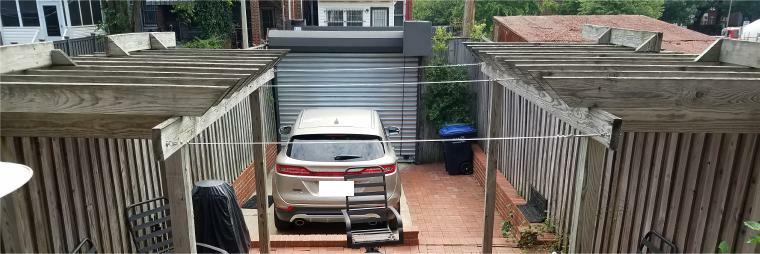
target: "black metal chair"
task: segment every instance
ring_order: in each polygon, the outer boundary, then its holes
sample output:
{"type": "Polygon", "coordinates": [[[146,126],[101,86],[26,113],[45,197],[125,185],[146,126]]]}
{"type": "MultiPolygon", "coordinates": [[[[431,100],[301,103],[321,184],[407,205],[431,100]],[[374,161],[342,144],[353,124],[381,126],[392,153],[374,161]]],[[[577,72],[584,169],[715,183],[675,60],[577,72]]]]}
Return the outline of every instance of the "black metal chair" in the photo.
{"type": "Polygon", "coordinates": [[[355,248],[365,247],[367,253],[378,253],[380,245],[398,244],[403,242],[403,228],[401,216],[397,210],[387,204],[387,195],[385,174],[381,167],[377,167],[379,173],[357,173],[366,168],[352,168],[347,170],[343,180],[350,181],[354,181],[354,196],[346,196],[346,209],[341,210],[345,220],[348,247],[355,248]]]}
{"type": "Polygon", "coordinates": [[[84,238],[76,247],[75,249],[70,252],[73,254],[94,253],[98,253],[98,251],[96,247],[93,243],[89,238],[84,238]]]}
{"type": "MultiPolygon", "coordinates": [[[[164,253],[171,252],[173,248],[170,214],[168,199],[164,197],[160,197],[130,205],[126,208],[127,224],[137,253],[164,253]]],[[[228,252],[220,248],[202,243],[196,243],[197,249],[199,253],[221,253],[226,254],[228,252]]]]}
{"type": "Polygon", "coordinates": [[[671,241],[667,239],[662,235],[654,231],[650,231],[642,238],[639,244],[639,253],[678,253],[679,251],[678,247],[671,241]],[[670,249],[666,250],[662,248],[667,246],[670,249]],[[659,245],[654,241],[658,240],[661,244],[659,245]]]}

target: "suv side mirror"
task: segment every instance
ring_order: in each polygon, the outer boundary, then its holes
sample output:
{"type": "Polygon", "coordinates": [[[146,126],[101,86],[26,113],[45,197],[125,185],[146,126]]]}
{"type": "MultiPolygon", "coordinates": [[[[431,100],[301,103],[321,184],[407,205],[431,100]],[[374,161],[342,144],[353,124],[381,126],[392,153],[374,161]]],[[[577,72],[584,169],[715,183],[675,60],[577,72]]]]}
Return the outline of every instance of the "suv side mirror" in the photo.
{"type": "Polygon", "coordinates": [[[290,134],[292,130],[292,126],[281,126],[279,129],[279,133],[283,135],[288,135],[290,134]]]}
{"type": "Polygon", "coordinates": [[[391,126],[386,128],[389,135],[392,136],[398,135],[400,132],[400,128],[395,126],[391,126]]]}

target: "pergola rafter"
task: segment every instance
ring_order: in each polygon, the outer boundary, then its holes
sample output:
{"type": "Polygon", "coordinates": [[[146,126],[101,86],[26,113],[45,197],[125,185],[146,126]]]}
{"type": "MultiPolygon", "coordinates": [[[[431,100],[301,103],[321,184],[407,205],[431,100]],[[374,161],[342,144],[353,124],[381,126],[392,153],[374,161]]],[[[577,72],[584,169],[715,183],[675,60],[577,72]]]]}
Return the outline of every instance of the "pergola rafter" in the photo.
{"type": "MultiPolygon", "coordinates": [[[[4,48],[3,75],[0,81],[2,121],[0,130],[4,136],[88,137],[135,139],[152,139],[153,155],[161,166],[163,194],[170,200],[173,242],[176,252],[195,252],[192,205],[189,197],[192,186],[190,178],[191,157],[188,143],[212,126],[217,129],[223,128],[228,136],[243,136],[232,133],[234,128],[251,128],[253,141],[260,142],[264,131],[262,112],[262,87],[274,79],[274,66],[288,50],[248,50],[174,49],[173,33],[133,33],[108,36],[108,56],[96,55],[69,57],[54,49],[50,43],[31,44],[4,48]],[[248,120],[242,115],[251,110],[248,120]],[[241,106],[245,99],[250,108],[241,106]]],[[[258,185],[266,187],[266,174],[263,162],[264,145],[241,151],[227,150],[235,160],[242,153],[254,153],[258,185]]],[[[261,207],[264,221],[261,232],[266,234],[266,207],[261,207]]],[[[222,163],[231,167],[237,161],[222,163]]],[[[267,194],[263,192],[258,194],[262,200],[267,194]]],[[[221,156],[216,161],[229,159],[221,156]]]]}
{"type": "MultiPolygon", "coordinates": [[[[660,51],[662,33],[585,25],[582,29],[585,38],[598,43],[508,43],[474,42],[465,44],[483,64],[481,71],[488,77],[498,80],[491,89],[489,137],[497,135],[493,130],[501,127],[503,123],[494,112],[504,107],[503,89],[507,89],[583,133],[596,136],[590,137],[612,151],[618,149],[623,132],[664,132],[758,133],[760,123],[760,67],[760,44],[721,39],[699,56],[660,51]]],[[[601,178],[599,169],[587,168],[586,161],[589,155],[589,139],[584,137],[580,139],[577,149],[575,195],[572,202],[575,211],[570,215],[569,251],[578,251],[580,226],[580,206],[589,199],[580,194],[587,188],[598,188],[594,182],[601,178]]],[[[484,243],[488,243],[492,230],[495,159],[498,149],[490,149],[493,142],[489,142],[486,184],[486,201],[484,243]]],[[[482,252],[490,252],[492,246],[484,244],[482,252]]],[[[515,121],[531,121],[517,114],[515,121]]]]}

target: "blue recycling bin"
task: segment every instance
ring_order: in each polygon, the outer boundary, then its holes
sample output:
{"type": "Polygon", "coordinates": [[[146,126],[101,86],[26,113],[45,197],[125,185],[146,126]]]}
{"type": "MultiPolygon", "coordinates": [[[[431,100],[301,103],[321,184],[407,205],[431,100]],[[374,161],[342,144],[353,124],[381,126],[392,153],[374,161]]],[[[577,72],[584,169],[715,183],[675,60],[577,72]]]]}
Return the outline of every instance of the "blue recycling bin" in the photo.
{"type": "MultiPolygon", "coordinates": [[[[447,173],[451,175],[469,174],[473,174],[473,152],[469,141],[461,140],[453,140],[451,141],[444,141],[443,146],[445,166],[447,173]]],[[[471,125],[467,124],[448,124],[439,129],[439,136],[444,139],[470,138],[475,137],[477,133],[477,129],[471,125]]]]}

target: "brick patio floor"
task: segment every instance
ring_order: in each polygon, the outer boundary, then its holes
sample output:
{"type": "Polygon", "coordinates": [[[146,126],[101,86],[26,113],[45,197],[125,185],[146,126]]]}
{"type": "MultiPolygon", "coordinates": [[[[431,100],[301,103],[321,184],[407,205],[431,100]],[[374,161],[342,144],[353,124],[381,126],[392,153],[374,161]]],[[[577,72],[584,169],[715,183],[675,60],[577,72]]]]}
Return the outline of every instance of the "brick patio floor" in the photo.
{"type": "MultiPolygon", "coordinates": [[[[443,168],[443,164],[434,164],[416,165],[408,168],[401,173],[404,190],[414,226],[420,231],[419,236],[420,245],[482,245],[483,228],[484,192],[472,175],[448,175],[443,168]]],[[[501,237],[500,231],[501,219],[497,214],[494,225],[493,240],[494,246],[515,246],[501,237]]]]}
{"type": "MultiPolygon", "coordinates": [[[[380,248],[383,253],[480,253],[482,242],[484,195],[483,190],[472,175],[461,175],[451,176],[446,173],[441,162],[436,164],[414,165],[402,168],[401,173],[402,182],[408,205],[412,218],[413,227],[419,230],[419,246],[388,246],[380,248]]],[[[364,250],[335,247],[289,247],[285,248],[272,248],[272,253],[363,253],[364,250]]],[[[515,248],[515,244],[501,237],[499,229],[502,221],[497,214],[494,229],[494,253],[521,253],[520,249],[515,248]]],[[[250,253],[258,252],[254,247],[250,253]]]]}

